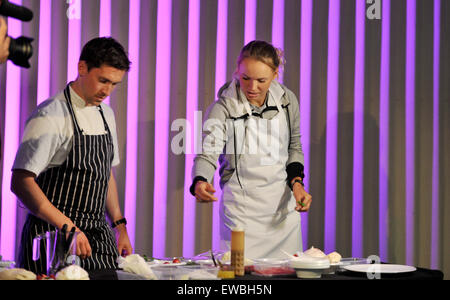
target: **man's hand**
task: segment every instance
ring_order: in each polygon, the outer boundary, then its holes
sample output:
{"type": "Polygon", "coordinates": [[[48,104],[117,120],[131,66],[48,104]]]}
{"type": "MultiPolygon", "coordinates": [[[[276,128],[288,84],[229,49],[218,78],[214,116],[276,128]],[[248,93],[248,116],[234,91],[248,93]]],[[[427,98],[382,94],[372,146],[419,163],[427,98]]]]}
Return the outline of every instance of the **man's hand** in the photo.
{"type": "Polygon", "coordinates": [[[125,224],[120,224],[113,229],[116,237],[119,254],[120,255],[125,257],[133,253],[132,245],[131,245],[127,231],[125,224]]]}
{"type": "Polygon", "coordinates": [[[91,256],[92,254],[92,249],[88,240],[85,234],[77,229],[78,233],[77,235],[76,248],[76,255],[80,257],[81,259],[85,259],[91,256]]]}
{"type": "Polygon", "coordinates": [[[208,203],[213,202],[219,200],[212,194],[217,191],[214,189],[213,185],[207,182],[203,181],[198,181],[195,186],[195,196],[197,200],[197,202],[204,203],[208,203]]]}
{"type": "Polygon", "coordinates": [[[5,63],[9,57],[9,53],[10,39],[7,35],[7,26],[6,21],[2,18],[0,16],[0,64],[5,63]]]}

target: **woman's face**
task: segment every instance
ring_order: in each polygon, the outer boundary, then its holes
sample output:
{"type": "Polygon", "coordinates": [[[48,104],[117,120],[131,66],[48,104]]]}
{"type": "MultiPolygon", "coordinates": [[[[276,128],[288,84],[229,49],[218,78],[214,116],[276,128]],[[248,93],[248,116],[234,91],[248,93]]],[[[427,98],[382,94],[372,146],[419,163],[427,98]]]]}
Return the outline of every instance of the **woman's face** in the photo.
{"type": "Polygon", "coordinates": [[[252,58],[244,58],[239,65],[237,73],[239,77],[240,86],[242,90],[247,98],[251,103],[259,106],[263,105],[268,91],[272,81],[276,78],[277,72],[270,67],[266,64],[262,62],[252,58]]]}

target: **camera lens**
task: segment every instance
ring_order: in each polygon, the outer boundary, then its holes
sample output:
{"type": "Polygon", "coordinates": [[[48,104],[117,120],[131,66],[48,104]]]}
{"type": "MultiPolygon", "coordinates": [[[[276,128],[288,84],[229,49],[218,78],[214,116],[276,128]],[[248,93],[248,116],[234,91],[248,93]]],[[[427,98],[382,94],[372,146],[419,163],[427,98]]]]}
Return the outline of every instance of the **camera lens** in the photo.
{"type": "Polygon", "coordinates": [[[22,36],[16,39],[11,38],[10,42],[9,51],[9,55],[8,59],[12,61],[15,65],[26,68],[30,68],[29,60],[33,54],[33,48],[31,44],[33,40],[32,38],[24,37],[22,36]]]}

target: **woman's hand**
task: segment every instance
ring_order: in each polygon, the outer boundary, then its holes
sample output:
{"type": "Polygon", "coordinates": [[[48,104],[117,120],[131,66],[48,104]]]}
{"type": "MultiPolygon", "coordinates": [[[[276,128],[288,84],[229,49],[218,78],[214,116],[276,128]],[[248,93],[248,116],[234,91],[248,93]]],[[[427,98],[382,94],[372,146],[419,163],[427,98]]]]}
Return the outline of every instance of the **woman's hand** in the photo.
{"type": "Polygon", "coordinates": [[[299,212],[305,212],[309,210],[312,200],[312,196],[305,191],[303,185],[298,182],[295,182],[293,186],[293,192],[296,202],[296,207],[295,209],[299,212]]]}
{"type": "Polygon", "coordinates": [[[217,191],[214,188],[210,183],[203,181],[198,181],[195,186],[195,196],[197,200],[197,202],[202,203],[208,203],[213,202],[219,200],[212,194],[217,191]]]}

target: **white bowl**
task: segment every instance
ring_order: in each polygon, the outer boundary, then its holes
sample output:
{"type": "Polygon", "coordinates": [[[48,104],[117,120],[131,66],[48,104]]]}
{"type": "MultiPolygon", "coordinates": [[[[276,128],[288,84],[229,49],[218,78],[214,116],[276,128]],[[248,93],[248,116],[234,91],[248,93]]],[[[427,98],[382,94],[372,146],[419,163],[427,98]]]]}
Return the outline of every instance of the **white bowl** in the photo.
{"type": "Polygon", "coordinates": [[[327,257],[323,258],[319,258],[313,257],[306,255],[301,255],[298,257],[293,259],[289,262],[289,266],[295,269],[298,278],[321,278],[324,271],[330,268],[330,263],[327,257]]]}
{"type": "Polygon", "coordinates": [[[189,270],[180,268],[176,266],[170,266],[159,265],[151,267],[152,271],[159,281],[160,280],[188,280],[190,271],[189,270]]]}
{"type": "Polygon", "coordinates": [[[184,266],[180,266],[179,269],[187,270],[189,273],[188,272],[189,279],[194,280],[215,280],[219,279],[217,276],[219,269],[218,267],[206,265],[188,265],[184,266]]]}

